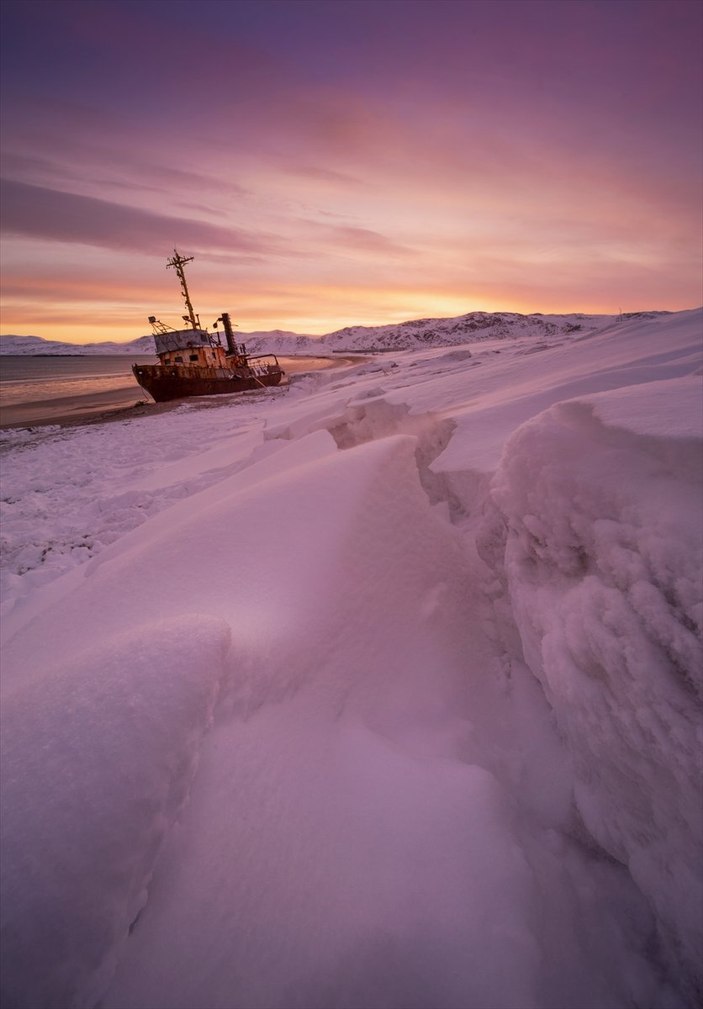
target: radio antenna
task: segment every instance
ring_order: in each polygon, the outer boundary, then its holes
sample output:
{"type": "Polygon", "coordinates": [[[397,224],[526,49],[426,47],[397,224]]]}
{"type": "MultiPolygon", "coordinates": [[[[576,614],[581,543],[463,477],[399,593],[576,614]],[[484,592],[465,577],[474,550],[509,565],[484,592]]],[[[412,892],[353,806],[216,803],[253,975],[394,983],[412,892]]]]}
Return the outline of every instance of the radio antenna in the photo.
{"type": "Polygon", "coordinates": [[[189,295],[184,269],[184,265],[193,260],[194,256],[188,257],[182,257],[174,247],[174,255],[171,259],[167,260],[167,268],[174,267],[179,278],[188,315],[184,316],[184,320],[190,321],[192,329],[200,329],[199,319],[196,316],[189,295]]]}

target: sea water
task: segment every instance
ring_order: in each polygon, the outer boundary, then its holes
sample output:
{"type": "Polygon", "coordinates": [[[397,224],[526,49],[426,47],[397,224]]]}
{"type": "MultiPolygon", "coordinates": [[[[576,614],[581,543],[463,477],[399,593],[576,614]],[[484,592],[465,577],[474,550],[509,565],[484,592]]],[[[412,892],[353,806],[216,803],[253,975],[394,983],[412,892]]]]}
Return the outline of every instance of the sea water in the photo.
{"type": "Polygon", "coordinates": [[[130,369],[133,363],[158,363],[155,356],[100,355],[84,356],[17,356],[5,355],[0,358],[0,408],[45,401],[81,398],[99,393],[121,389],[132,390],[138,399],[141,391],[130,369]]]}

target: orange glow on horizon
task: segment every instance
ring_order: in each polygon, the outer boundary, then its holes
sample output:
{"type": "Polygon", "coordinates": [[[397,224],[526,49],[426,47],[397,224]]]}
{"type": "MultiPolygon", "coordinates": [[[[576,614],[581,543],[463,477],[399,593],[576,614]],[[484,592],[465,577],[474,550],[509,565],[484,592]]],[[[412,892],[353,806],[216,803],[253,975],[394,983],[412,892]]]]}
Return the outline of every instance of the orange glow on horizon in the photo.
{"type": "MultiPolygon", "coordinates": [[[[699,307],[685,302],[664,305],[647,301],[604,304],[593,299],[579,303],[555,297],[549,304],[512,297],[509,293],[478,297],[403,291],[303,290],[289,293],[289,303],[283,316],[273,315],[254,296],[239,298],[241,315],[234,313],[240,332],[282,330],[319,337],[346,327],[396,324],[421,318],[451,318],[478,311],[555,314],[581,313],[614,315],[621,311],[660,309],[675,311],[699,307]],[[307,305],[318,305],[325,314],[314,315],[306,311],[307,305]],[[340,306],[339,314],[334,311],[336,303],[340,306]]],[[[149,290],[138,291],[139,298],[145,297],[145,309],[135,306],[136,297],[125,291],[122,297],[100,300],[97,289],[80,301],[51,302],[45,306],[9,305],[2,313],[2,334],[41,336],[45,339],[78,344],[113,341],[126,343],[151,332],[147,317],[156,299],[149,299],[149,290]]],[[[176,327],[180,321],[180,307],[175,296],[173,306],[153,312],[165,322],[176,327]]],[[[210,298],[211,303],[223,305],[217,310],[203,311],[194,303],[204,325],[209,327],[220,312],[227,309],[224,297],[216,301],[210,298]]]]}

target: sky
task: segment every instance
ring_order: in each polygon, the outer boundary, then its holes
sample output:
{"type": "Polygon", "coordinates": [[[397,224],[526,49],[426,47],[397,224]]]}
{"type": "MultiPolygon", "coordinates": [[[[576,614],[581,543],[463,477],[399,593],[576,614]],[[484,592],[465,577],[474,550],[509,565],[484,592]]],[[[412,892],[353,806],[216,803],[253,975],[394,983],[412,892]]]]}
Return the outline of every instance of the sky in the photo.
{"type": "Polygon", "coordinates": [[[204,325],[228,310],[243,332],[279,329],[319,335],[347,325],[369,325],[476,311],[605,312],[693,308],[701,303],[701,236],[703,153],[703,7],[695,0],[318,0],[2,0],[2,332],[78,342],[133,339],[149,331],[148,314],[177,326],[183,310],[176,276],[164,264],[174,248],[195,259],[187,268],[192,299],[204,325]]]}

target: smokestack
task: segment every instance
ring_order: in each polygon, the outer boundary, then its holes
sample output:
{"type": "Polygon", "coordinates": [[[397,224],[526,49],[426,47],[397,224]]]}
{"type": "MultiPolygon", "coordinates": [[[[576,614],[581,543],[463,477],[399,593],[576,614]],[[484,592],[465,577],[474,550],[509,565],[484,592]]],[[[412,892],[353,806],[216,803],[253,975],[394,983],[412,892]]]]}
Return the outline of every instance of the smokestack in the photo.
{"type": "Polygon", "coordinates": [[[238,353],[237,345],[236,344],[231,321],[229,313],[222,312],[221,319],[224,327],[228,350],[230,354],[234,355],[238,353]]]}

